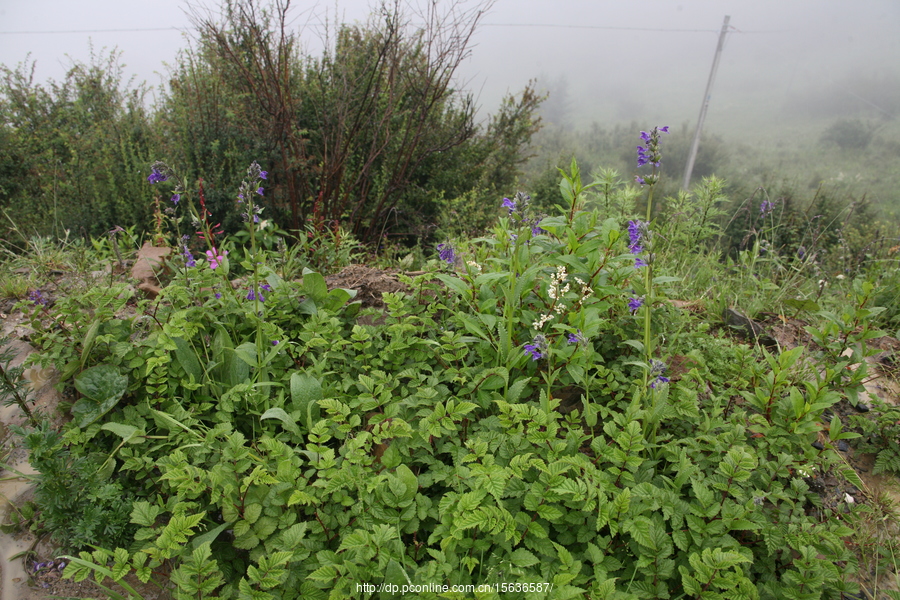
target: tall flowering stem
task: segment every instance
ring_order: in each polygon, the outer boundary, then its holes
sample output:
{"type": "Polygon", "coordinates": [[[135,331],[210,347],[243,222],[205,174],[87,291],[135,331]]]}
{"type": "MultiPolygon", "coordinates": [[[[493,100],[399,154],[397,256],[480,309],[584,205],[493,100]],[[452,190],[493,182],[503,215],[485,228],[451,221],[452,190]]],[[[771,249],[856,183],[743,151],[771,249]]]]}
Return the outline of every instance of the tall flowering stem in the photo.
{"type": "MultiPolygon", "coordinates": [[[[648,227],[652,217],[652,204],[654,189],[660,178],[658,171],[661,163],[661,155],[659,139],[661,133],[668,133],[668,126],[654,127],[650,132],[642,131],[640,135],[643,145],[637,146],[638,159],[636,164],[640,168],[649,164],[652,168],[652,173],[643,177],[637,175],[636,180],[639,184],[648,186],[648,191],[646,215],[646,223],[648,227]]],[[[654,299],[652,286],[653,256],[652,252],[648,252],[647,260],[640,259],[640,265],[644,270],[645,297],[644,314],[644,341],[645,359],[650,365],[653,355],[651,332],[651,309],[654,299]]],[[[645,243],[649,244],[649,230],[645,228],[642,233],[645,234],[645,243]]],[[[649,372],[645,377],[645,383],[649,383],[649,372]]],[[[635,241],[632,237],[632,252],[634,252],[635,241]]],[[[631,227],[628,231],[631,235],[631,227]]]]}

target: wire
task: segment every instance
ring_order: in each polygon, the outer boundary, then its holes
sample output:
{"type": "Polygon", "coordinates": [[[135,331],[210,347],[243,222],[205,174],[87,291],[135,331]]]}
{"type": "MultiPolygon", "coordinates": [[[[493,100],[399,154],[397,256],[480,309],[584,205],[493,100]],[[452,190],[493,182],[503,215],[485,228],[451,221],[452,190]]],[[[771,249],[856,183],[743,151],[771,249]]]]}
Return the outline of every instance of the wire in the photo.
{"type": "Polygon", "coordinates": [[[0,35],[9,35],[26,34],[30,35],[39,34],[64,34],[87,33],[102,33],[125,32],[142,32],[165,31],[182,31],[182,28],[172,27],[164,28],[147,28],[125,29],[111,29],[89,30],[71,30],[49,31],[0,31],[0,35]]]}

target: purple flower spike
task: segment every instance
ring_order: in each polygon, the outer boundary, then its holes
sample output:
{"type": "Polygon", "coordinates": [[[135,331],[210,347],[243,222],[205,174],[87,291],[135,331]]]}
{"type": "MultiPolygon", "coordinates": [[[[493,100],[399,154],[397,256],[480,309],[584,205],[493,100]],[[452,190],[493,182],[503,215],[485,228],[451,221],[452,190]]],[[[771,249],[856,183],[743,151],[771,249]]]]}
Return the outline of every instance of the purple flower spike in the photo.
{"type": "Polygon", "coordinates": [[[167,181],[168,178],[166,174],[161,171],[158,167],[152,167],[151,175],[147,178],[149,183],[153,184],[167,181]]]}
{"type": "Polygon", "coordinates": [[[640,258],[636,258],[635,261],[635,267],[636,269],[649,266],[648,265],[648,264],[644,259],[640,258]]]}
{"type": "Polygon", "coordinates": [[[510,215],[517,209],[515,201],[505,197],[501,206],[508,209],[510,215]]]}
{"type": "Polygon", "coordinates": [[[634,297],[629,299],[628,303],[628,307],[632,314],[635,314],[639,308],[643,305],[643,297],[634,297]]]}
{"type": "Polygon", "coordinates": [[[444,261],[448,263],[449,265],[453,265],[456,259],[455,252],[451,245],[442,243],[437,246],[437,249],[439,253],[439,258],[444,261]]]}
{"type": "Polygon", "coordinates": [[[180,199],[180,194],[175,193],[171,198],[171,201],[176,205],[179,203],[180,199]]]}

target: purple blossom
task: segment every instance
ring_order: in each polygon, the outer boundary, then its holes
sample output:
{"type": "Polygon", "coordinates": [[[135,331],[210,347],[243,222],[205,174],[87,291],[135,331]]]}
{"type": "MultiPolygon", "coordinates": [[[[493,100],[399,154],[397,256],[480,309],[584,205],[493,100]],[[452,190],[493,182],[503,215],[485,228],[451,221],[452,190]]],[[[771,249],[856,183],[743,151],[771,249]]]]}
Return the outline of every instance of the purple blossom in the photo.
{"type": "Polygon", "coordinates": [[[262,294],[262,290],[254,291],[254,289],[250,288],[248,293],[246,299],[251,301],[256,300],[260,302],[264,302],[266,297],[262,294]]]}
{"type": "Polygon", "coordinates": [[[762,203],[760,207],[760,212],[763,217],[767,216],[767,215],[774,210],[774,205],[767,197],[762,203]]]}
{"type": "Polygon", "coordinates": [[[176,193],[171,197],[171,201],[176,205],[179,203],[180,199],[180,194],[176,193]]]}
{"type": "Polygon", "coordinates": [[[44,296],[42,291],[38,289],[32,291],[28,294],[28,298],[33,304],[37,305],[46,306],[50,301],[44,296]]]}
{"type": "Polygon", "coordinates": [[[183,244],[183,250],[182,254],[185,259],[185,263],[187,267],[196,267],[196,262],[194,258],[187,245],[188,244],[183,244]]]}
{"type": "Polygon", "coordinates": [[[548,347],[546,339],[542,334],[536,335],[531,344],[524,345],[524,349],[526,353],[531,355],[533,361],[537,361],[546,356],[547,348],[548,347]]]}
{"type": "Polygon", "coordinates": [[[277,346],[279,344],[279,340],[272,340],[271,343],[273,346],[277,346]]]}
{"type": "Polygon", "coordinates": [[[659,147],[659,133],[668,133],[668,126],[662,127],[654,127],[650,132],[642,131],[640,134],[641,139],[646,142],[646,146],[637,146],[637,153],[638,155],[637,166],[640,167],[650,164],[656,167],[660,166],[661,155],[659,147]]]}
{"type": "Polygon", "coordinates": [[[534,222],[531,227],[532,236],[536,236],[545,233],[545,231],[539,225],[542,219],[538,218],[534,222]]]}
{"type": "Polygon", "coordinates": [[[632,254],[638,254],[644,250],[640,245],[643,235],[641,226],[642,222],[638,220],[631,220],[628,225],[628,231],[630,242],[630,250],[632,254]]]}
{"type": "Polygon", "coordinates": [[[635,259],[635,269],[637,269],[648,266],[648,263],[643,259],[639,257],[635,259]]]}
{"type": "Polygon", "coordinates": [[[569,344],[586,344],[587,341],[580,329],[575,333],[569,333],[567,336],[567,340],[569,344]]]}
{"type": "Polygon", "coordinates": [[[635,176],[635,182],[636,182],[640,185],[645,185],[646,183],[645,179],[639,176],[635,176]]]}
{"type": "Polygon", "coordinates": [[[456,255],[454,250],[450,244],[445,244],[441,243],[443,244],[438,244],[437,249],[439,253],[439,258],[444,261],[448,263],[449,265],[453,265],[456,259],[456,255]]]}
{"type": "Polygon", "coordinates": [[[214,295],[216,299],[221,299],[222,295],[221,293],[217,292],[214,295]]]}
{"type": "Polygon", "coordinates": [[[267,171],[262,171],[259,173],[259,177],[264,180],[268,179],[267,178],[267,171]]]}
{"type": "Polygon", "coordinates": [[[643,297],[631,297],[628,302],[628,307],[632,314],[632,315],[636,313],[639,308],[643,305],[644,301],[643,297]]]}
{"type": "Polygon", "coordinates": [[[650,376],[654,380],[650,383],[650,387],[656,389],[657,384],[670,382],[670,378],[663,376],[663,375],[667,369],[666,363],[655,359],[651,359],[650,364],[650,376]]]}
{"type": "Polygon", "coordinates": [[[264,189],[263,187],[259,187],[255,192],[261,196],[265,195],[264,194],[264,189]]]}
{"type": "Polygon", "coordinates": [[[152,169],[151,175],[147,178],[149,183],[153,184],[167,181],[168,177],[158,166],[153,166],[152,169]]]}
{"type": "Polygon", "coordinates": [[[508,209],[510,216],[516,209],[516,202],[508,198],[504,198],[502,205],[503,207],[508,209]]]}
{"type": "Polygon", "coordinates": [[[239,193],[238,196],[238,201],[239,203],[243,203],[244,201],[244,195],[241,193],[239,193]]]}

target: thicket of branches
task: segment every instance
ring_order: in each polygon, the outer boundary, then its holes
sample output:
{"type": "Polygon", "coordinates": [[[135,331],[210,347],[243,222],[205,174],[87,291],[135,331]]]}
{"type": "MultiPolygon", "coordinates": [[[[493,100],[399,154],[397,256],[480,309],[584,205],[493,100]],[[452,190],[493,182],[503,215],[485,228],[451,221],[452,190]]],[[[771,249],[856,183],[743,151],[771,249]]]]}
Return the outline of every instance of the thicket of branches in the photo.
{"type": "Polygon", "coordinates": [[[366,25],[340,25],[320,56],[302,52],[303,31],[293,27],[291,0],[275,0],[266,6],[254,0],[226,0],[217,12],[196,10],[191,14],[196,34],[190,49],[182,52],[153,112],[141,108],[145,87],[124,85],[115,55],[105,64],[75,65],[63,84],[42,88],[27,77],[27,65],[1,72],[0,113],[8,125],[0,130],[0,206],[19,215],[26,210],[40,218],[29,220],[41,234],[53,220],[94,235],[114,225],[150,226],[151,190],[144,184],[150,162],[165,159],[191,181],[202,177],[213,216],[230,230],[238,226],[235,192],[245,165],[255,159],[271,174],[265,204],[280,225],[293,229],[343,226],[368,243],[386,234],[409,240],[427,237],[436,225],[442,202],[466,195],[493,196],[510,191],[529,140],[540,124],[536,114],[541,98],[531,86],[503,102],[486,124],[478,125],[473,97],[456,86],[455,71],[469,54],[471,38],[491,1],[470,5],[429,0],[418,14],[409,14],[398,0],[384,0],[366,25]],[[85,107],[92,78],[104,82],[100,108],[85,107]],[[48,132],[22,144],[34,129],[48,132]],[[106,177],[117,184],[100,186],[96,180],[106,177]],[[67,186],[65,195],[58,193],[61,181],[67,186]],[[27,177],[18,165],[30,164],[27,177]],[[91,215],[81,223],[72,216],[91,215]]]}

